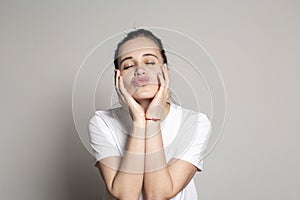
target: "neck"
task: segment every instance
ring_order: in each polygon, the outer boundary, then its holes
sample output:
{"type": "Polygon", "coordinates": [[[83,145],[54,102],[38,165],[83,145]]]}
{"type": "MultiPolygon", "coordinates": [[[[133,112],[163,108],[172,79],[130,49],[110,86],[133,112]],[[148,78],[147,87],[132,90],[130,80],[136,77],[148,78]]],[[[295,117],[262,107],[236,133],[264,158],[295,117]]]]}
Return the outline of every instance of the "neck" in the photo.
{"type": "MultiPolygon", "coordinates": [[[[153,99],[142,99],[144,100],[139,100],[138,103],[143,107],[145,111],[147,110],[152,100],[153,99]]],[[[164,115],[162,116],[162,120],[168,115],[170,108],[170,103],[167,102],[164,107],[164,115]]]]}
{"type": "Polygon", "coordinates": [[[138,103],[143,107],[145,111],[147,110],[150,103],[151,103],[152,99],[144,99],[142,100],[138,100],[138,103]]]}

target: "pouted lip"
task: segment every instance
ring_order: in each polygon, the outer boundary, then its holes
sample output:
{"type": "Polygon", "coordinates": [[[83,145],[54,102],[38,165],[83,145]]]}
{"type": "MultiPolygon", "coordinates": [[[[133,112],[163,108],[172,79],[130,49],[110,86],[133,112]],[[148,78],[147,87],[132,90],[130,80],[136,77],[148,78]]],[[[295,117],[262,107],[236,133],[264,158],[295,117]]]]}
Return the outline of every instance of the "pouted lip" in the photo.
{"type": "Polygon", "coordinates": [[[134,84],[139,87],[143,86],[149,83],[149,77],[145,76],[140,76],[142,77],[138,77],[134,79],[134,84]]]}

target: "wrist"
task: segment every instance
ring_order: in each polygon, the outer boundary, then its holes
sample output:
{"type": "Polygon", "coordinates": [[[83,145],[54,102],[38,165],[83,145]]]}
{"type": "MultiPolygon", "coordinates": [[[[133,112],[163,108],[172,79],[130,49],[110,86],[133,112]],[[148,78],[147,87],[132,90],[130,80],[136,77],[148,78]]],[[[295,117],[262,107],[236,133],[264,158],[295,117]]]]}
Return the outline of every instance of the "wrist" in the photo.
{"type": "Polygon", "coordinates": [[[152,106],[148,108],[145,114],[145,117],[149,119],[161,119],[162,115],[163,117],[164,111],[164,106],[160,105],[154,105],[156,106],[152,106]]]}
{"type": "Polygon", "coordinates": [[[148,137],[148,139],[158,135],[161,133],[161,126],[160,121],[147,120],[146,123],[146,130],[145,135],[147,139],[148,137]]]}
{"type": "Polygon", "coordinates": [[[145,127],[146,123],[146,120],[144,118],[141,118],[133,120],[133,126],[136,127],[145,127]]]}
{"type": "Polygon", "coordinates": [[[149,121],[157,122],[161,120],[159,117],[153,117],[151,118],[145,117],[146,122],[149,121]]]}

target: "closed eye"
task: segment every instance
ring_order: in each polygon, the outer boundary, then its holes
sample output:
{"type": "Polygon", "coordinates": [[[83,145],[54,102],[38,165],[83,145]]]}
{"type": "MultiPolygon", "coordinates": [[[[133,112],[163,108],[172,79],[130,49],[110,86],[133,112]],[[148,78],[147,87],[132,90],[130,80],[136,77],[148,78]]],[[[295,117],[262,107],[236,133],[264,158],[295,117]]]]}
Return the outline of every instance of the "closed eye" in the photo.
{"type": "Polygon", "coordinates": [[[150,61],[145,63],[148,65],[155,65],[157,63],[150,61]]]}
{"type": "Polygon", "coordinates": [[[127,65],[129,66],[124,66],[123,69],[125,70],[131,68],[129,67],[133,67],[133,65],[127,65]]]}

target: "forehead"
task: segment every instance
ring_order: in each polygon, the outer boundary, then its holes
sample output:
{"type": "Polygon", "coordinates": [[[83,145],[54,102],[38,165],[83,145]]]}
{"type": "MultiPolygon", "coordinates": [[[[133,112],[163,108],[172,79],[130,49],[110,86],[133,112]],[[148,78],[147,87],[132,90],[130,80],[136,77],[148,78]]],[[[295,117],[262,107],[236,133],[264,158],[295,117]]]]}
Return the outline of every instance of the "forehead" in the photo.
{"type": "Polygon", "coordinates": [[[119,57],[122,57],[131,53],[135,53],[147,51],[155,52],[160,53],[159,48],[154,41],[146,37],[138,37],[125,42],[126,43],[122,44],[119,50],[119,57]]]}

